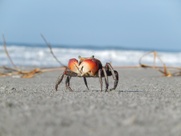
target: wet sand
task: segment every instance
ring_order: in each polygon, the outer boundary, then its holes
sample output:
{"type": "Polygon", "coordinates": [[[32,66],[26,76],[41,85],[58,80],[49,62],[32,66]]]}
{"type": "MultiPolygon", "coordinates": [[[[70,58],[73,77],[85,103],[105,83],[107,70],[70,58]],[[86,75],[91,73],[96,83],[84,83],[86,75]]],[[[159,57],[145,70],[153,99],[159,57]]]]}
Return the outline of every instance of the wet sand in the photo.
{"type": "MultiPolygon", "coordinates": [[[[58,91],[55,91],[54,87],[58,76],[63,71],[45,73],[37,75],[33,78],[29,79],[14,78],[10,77],[0,78],[0,136],[43,136],[47,135],[62,136],[94,136],[98,135],[103,136],[118,136],[122,135],[147,136],[158,136],[162,135],[166,136],[175,135],[181,136],[181,77],[174,77],[168,78],[164,77],[158,72],[151,69],[141,69],[117,69],[119,73],[119,84],[115,91],[107,92],[100,92],[99,80],[96,78],[89,78],[88,83],[90,90],[87,90],[82,78],[71,78],[71,86],[74,92],[66,90],[64,81],[59,86],[58,91]]],[[[109,77],[110,86],[113,85],[112,78],[109,77]]]]}

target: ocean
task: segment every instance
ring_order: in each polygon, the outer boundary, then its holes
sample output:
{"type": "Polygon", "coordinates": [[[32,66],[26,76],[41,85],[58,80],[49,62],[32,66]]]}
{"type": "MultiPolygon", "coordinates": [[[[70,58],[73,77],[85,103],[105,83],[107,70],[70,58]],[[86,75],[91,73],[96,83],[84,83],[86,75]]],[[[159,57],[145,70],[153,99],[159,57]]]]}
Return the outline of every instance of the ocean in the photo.
{"type": "MultiPolygon", "coordinates": [[[[69,59],[72,58],[77,58],[78,60],[78,56],[89,57],[93,55],[100,60],[104,66],[106,62],[110,62],[113,66],[138,66],[139,64],[139,60],[143,55],[152,50],[142,49],[136,49],[117,47],[105,46],[107,47],[85,46],[86,47],[80,46],[72,46],[68,45],[70,46],[52,46],[52,49],[55,55],[58,59],[60,61],[65,65],[67,65],[69,59]]],[[[46,45],[40,45],[20,44],[7,44],[7,49],[11,58],[15,64],[15,65],[20,66],[46,67],[59,67],[60,65],[55,59],[50,52],[50,50],[46,45]]],[[[181,66],[181,51],[172,51],[159,50],[157,53],[164,63],[168,66],[181,66]]],[[[0,50],[0,66],[11,66],[11,64],[5,52],[2,44],[1,43],[0,50]]],[[[153,55],[151,54],[147,56],[146,56],[142,59],[144,64],[153,64],[153,55]]]]}

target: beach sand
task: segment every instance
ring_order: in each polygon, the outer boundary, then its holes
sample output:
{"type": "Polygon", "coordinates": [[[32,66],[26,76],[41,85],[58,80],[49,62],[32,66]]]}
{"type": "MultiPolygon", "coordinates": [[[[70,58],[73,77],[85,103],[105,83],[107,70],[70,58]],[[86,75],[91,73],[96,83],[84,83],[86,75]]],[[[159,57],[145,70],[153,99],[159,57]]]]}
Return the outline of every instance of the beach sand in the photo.
{"type": "MultiPolygon", "coordinates": [[[[152,69],[143,69],[139,68],[135,69],[121,69],[117,68],[119,75],[119,84],[115,91],[107,92],[100,92],[100,87],[98,78],[89,78],[88,83],[90,90],[87,90],[82,78],[71,78],[71,86],[74,92],[71,92],[65,88],[64,80],[59,86],[58,91],[55,91],[54,87],[57,78],[63,71],[50,72],[37,75],[33,78],[29,79],[16,78],[8,77],[0,78],[0,136],[63,136],[118,136],[123,135],[146,136],[160,136],[181,135],[181,77],[164,77],[158,72],[152,69]]],[[[110,86],[113,85],[112,77],[109,77],[110,86]]]]}

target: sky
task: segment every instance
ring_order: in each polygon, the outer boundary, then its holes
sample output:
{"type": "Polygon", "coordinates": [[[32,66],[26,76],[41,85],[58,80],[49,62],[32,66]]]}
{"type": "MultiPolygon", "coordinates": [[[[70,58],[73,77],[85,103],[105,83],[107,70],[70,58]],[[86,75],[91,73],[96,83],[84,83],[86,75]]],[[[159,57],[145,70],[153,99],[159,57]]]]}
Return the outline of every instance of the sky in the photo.
{"type": "Polygon", "coordinates": [[[50,43],[61,45],[78,45],[87,46],[91,45],[96,46],[119,46],[129,48],[161,49],[172,50],[181,50],[181,0],[45,0],[0,0],[0,34],[4,34],[7,42],[16,43],[43,44],[44,42],[39,34],[43,34],[50,43]]]}

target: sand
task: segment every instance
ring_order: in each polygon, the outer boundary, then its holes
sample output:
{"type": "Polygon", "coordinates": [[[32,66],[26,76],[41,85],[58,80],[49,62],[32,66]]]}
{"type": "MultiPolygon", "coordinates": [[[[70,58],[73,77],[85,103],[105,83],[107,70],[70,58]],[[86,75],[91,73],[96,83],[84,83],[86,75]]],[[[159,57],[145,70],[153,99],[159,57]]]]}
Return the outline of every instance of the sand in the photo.
{"type": "MultiPolygon", "coordinates": [[[[66,90],[64,82],[60,84],[57,92],[53,89],[58,76],[62,71],[51,72],[37,75],[33,78],[29,79],[14,78],[10,77],[0,78],[0,136],[71,136],[118,136],[123,135],[146,136],[160,136],[181,135],[181,77],[174,77],[168,78],[164,77],[158,72],[151,69],[117,69],[119,73],[119,83],[117,89],[111,92],[100,92],[99,80],[96,78],[92,78],[88,79],[88,83],[91,90],[87,90],[83,82],[83,78],[71,78],[71,86],[74,92],[66,90]]],[[[110,86],[113,84],[110,76],[109,80],[110,86]]]]}

